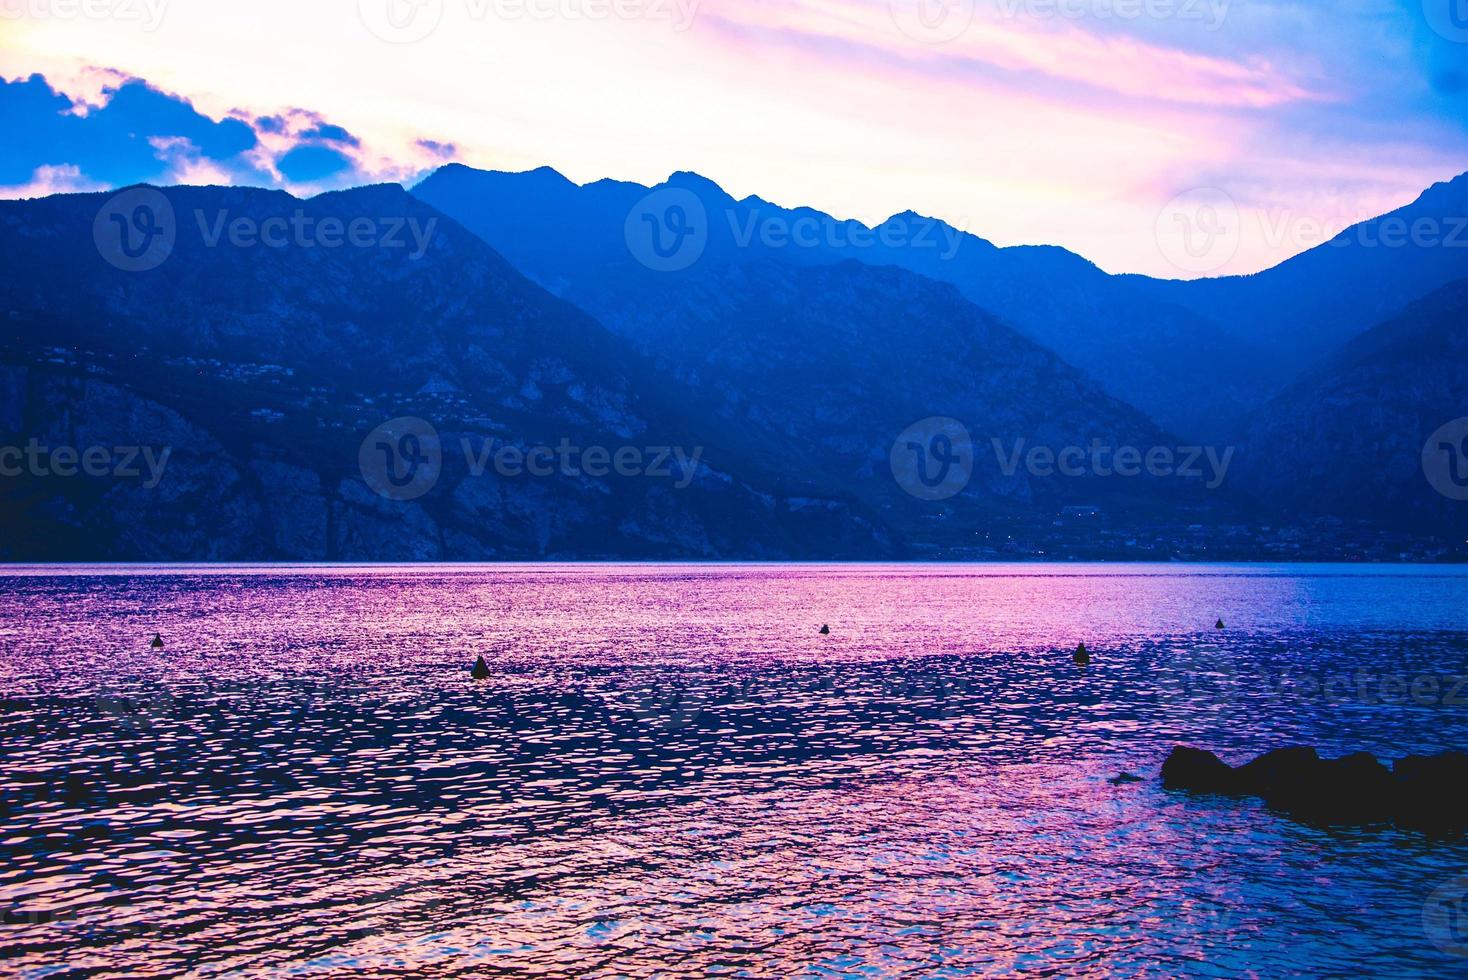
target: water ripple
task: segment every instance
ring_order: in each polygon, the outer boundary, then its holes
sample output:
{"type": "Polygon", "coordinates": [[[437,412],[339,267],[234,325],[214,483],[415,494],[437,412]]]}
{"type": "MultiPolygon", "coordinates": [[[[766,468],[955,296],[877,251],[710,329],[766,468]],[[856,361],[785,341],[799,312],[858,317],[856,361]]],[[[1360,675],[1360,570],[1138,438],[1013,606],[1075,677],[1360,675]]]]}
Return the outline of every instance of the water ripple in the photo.
{"type": "Polygon", "coordinates": [[[1468,746],[1468,575],[1448,570],[1084,568],[530,566],[511,568],[55,569],[15,571],[0,583],[0,742],[6,753],[0,780],[0,958],[16,977],[486,976],[501,973],[610,976],[1298,975],[1462,973],[1423,931],[1423,902],[1466,867],[1468,846],[1381,829],[1320,829],[1288,822],[1257,805],[1165,794],[1151,777],[1174,741],[1211,745],[1234,761],[1289,741],[1390,756],[1468,746]],[[1090,670],[1075,669],[1069,653],[1083,639],[1095,654],[1090,670]],[[494,676],[473,684],[466,668],[482,652],[494,676]],[[1107,779],[1126,768],[1149,779],[1115,787],[1107,779]]]}

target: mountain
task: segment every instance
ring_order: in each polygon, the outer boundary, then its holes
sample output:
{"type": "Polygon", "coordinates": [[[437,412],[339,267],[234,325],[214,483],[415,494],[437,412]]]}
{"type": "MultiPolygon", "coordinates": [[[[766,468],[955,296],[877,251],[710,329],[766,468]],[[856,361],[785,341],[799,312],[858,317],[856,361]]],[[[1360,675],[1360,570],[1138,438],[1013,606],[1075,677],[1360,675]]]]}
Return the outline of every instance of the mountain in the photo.
{"type": "Polygon", "coordinates": [[[695,174],[679,173],[657,187],[606,180],[578,186],[549,168],[519,174],[483,171],[452,164],[433,173],[413,190],[417,196],[474,230],[542,285],[593,312],[608,325],[632,337],[623,321],[639,308],[643,298],[682,280],[706,279],[757,261],[821,266],[854,260],[868,266],[896,266],[957,287],[966,298],[1092,376],[1111,397],[1137,406],[1165,428],[1193,439],[1223,439],[1264,395],[1259,352],[1209,318],[1103,272],[1073,253],[1053,247],[1002,248],[936,220],[909,213],[895,216],[874,229],[806,208],[786,210],[754,196],[737,202],[714,183],[695,174]],[[667,261],[659,258],[647,236],[654,229],[672,243],[672,228],[660,225],[674,207],[697,219],[691,248],[667,261]]]}
{"type": "Polygon", "coordinates": [[[1357,334],[1400,313],[1409,304],[1450,283],[1468,276],[1468,173],[1448,182],[1436,184],[1407,206],[1347,229],[1329,241],[1256,275],[1182,281],[1121,277],[1157,300],[1182,306],[1223,326],[1248,343],[1269,351],[1281,383],[1304,367],[1320,363],[1357,334]]]}
{"type": "Polygon", "coordinates": [[[783,494],[784,475],[762,475],[715,447],[701,447],[681,408],[664,397],[673,387],[648,361],[582,311],[530,283],[484,242],[394,185],[369,187],[302,200],[277,191],[214,187],[132,188],[118,195],[70,195],[0,204],[0,242],[8,261],[0,292],[0,446],[36,448],[33,459],[0,457],[10,471],[0,487],[3,559],[240,559],[363,560],[579,557],[885,557],[899,552],[885,529],[847,495],[783,494]],[[484,452],[556,447],[634,449],[609,477],[607,461],[590,457],[540,477],[484,452]],[[696,466],[654,459],[664,447],[701,453],[696,466]],[[94,451],[94,473],[73,476],[86,452],[94,451]],[[166,465],[151,482],[143,449],[166,465]]]}
{"type": "Polygon", "coordinates": [[[1241,481],[1285,516],[1325,514],[1415,531],[1455,547],[1463,544],[1468,521],[1468,421],[1451,426],[1468,415],[1468,333],[1468,281],[1453,283],[1410,305],[1403,313],[1364,332],[1261,409],[1250,427],[1246,446],[1240,451],[1238,473],[1241,481]]]}
{"type": "Polygon", "coordinates": [[[549,170],[506,176],[451,166],[425,182],[415,192],[507,252],[537,280],[580,305],[627,339],[681,385],[692,418],[703,419],[707,438],[770,470],[807,474],[824,493],[850,492],[923,554],[1004,555],[1022,538],[1037,550],[1121,553],[1140,535],[1155,541],[1160,531],[1233,516],[1227,492],[1192,479],[1111,476],[1092,472],[1066,477],[1006,463],[1015,453],[1076,447],[1176,447],[1178,441],[1060,357],[966,299],[956,287],[895,266],[854,261],[792,261],[789,250],[742,242],[736,226],[704,220],[721,201],[713,184],[684,173],[656,191],[606,180],[580,188],[549,170]],[[962,494],[939,501],[916,499],[891,475],[893,442],[912,423],[933,418],[960,420],[975,445],[970,478],[962,494]],[[670,269],[636,237],[640,202],[651,193],[693,215],[708,232],[694,260],[670,269]],[[1056,519],[1068,511],[1100,512],[1100,526],[1077,528],[1056,519]]]}
{"type": "MultiPolygon", "coordinates": [[[[1342,557],[1346,555],[1452,557],[1463,538],[1457,478],[1468,480],[1468,433],[1429,436],[1464,412],[1461,283],[1364,333],[1253,415],[1247,444],[1205,446],[1170,434],[1100,381],[941,279],[873,258],[880,250],[927,249],[932,233],[956,256],[967,246],[933,226],[840,230],[815,212],[768,212],[754,199],[730,207],[713,184],[686,173],[655,190],[607,181],[580,188],[551,171],[496,176],[450,167],[411,195],[398,186],[367,187],[303,200],[277,191],[211,187],[138,188],[0,204],[0,240],[8,260],[0,298],[0,560],[877,559],[1342,557]],[[1274,527],[1262,533],[1251,517],[1264,511],[1274,527]],[[464,224],[431,205],[440,197],[464,224]]],[[[1029,258],[1062,279],[1074,256],[1038,249],[1029,258]]]]}

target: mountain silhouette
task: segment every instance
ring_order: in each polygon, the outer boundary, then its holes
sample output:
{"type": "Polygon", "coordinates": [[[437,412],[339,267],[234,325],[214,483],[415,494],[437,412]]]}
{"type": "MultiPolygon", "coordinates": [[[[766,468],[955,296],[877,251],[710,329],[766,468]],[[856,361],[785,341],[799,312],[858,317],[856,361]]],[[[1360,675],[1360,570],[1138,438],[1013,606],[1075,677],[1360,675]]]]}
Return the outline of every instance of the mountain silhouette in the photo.
{"type": "Polygon", "coordinates": [[[909,211],[872,228],[806,208],[782,208],[753,196],[737,202],[706,177],[680,171],[656,187],[603,179],[580,187],[549,168],[523,173],[482,171],[455,164],[439,169],[413,189],[416,195],[479,234],[538,282],[590,310],[613,327],[639,297],[673,281],[717,274],[717,270],[763,260],[817,266],[852,260],[870,266],[896,266],[957,287],[965,297],[1092,376],[1112,397],[1139,407],[1163,427],[1193,438],[1223,438],[1267,393],[1259,379],[1261,354],[1212,320],[1105,273],[1077,255],[1056,247],[1002,247],[909,211]],[[627,220],[642,202],[674,206],[685,194],[696,198],[706,218],[707,243],[686,270],[647,269],[629,250],[627,220]],[[1199,386],[1195,374],[1206,365],[1213,382],[1199,386]]]}
{"type": "MultiPolygon", "coordinates": [[[[0,444],[166,450],[167,479],[68,477],[29,470],[0,484],[1,559],[404,560],[520,558],[773,558],[1235,557],[1388,555],[1453,557],[1464,538],[1455,479],[1468,480],[1468,438],[1438,432],[1465,412],[1462,280],[1412,294],[1448,274],[1459,253],[1445,247],[1412,260],[1412,249],[1335,246],[1249,279],[1176,283],[1106,275],[1063,248],[1000,248],[909,212],[873,228],[751,198],[736,202],[708,179],[684,171],[656,187],[606,180],[579,186],[549,168],[513,175],[447,166],[413,190],[378,185],[302,199],[277,191],[232,187],[145,188],[0,203],[0,238],[10,262],[0,289],[0,444]],[[558,471],[535,478],[488,469],[487,451],[562,445],[697,450],[699,464],[663,479],[558,471]],[[1054,471],[1054,453],[1074,447],[1184,448],[1206,431],[1224,434],[1211,448],[1239,454],[1228,479],[1054,471]],[[1330,276],[1394,312],[1361,329],[1339,318],[1330,276]],[[1265,347],[1296,348],[1255,321],[1296,315],[1307,342],[1289,376],[1265,347]],[[1259,283],[1286,294],[1273,313],[1259,283]],[[442,450],[430,467],[423,440],[442,450]]],[[[1462,181],[1432,189],[1417,213],[1452,214],[1462,181]]]]}
{"type": "Polygon", "coordinates": [[[1468,277],[1468,176],[1467,172],[1453,180],[1433,185],[1407,206],[1350,227],[1328,241],[1259,274],[1187,281],[1124,277],[1155,298],[1185,307],[1224,327],[1244,341],[1268,352],[1274,383],[1286,382],[1303,368],[1321,363],[1355,335],[1402,312],[1409,304],[1450,283],[1468,277]]]}
{"type": "Polygon", "coordinates": [[[949,554],[983,555],[1004,546],[1012,529],[1031,535],[1068,507],[1096,506],[1124,527],[1188,525],[1233,514],[1227,494],[1190,480],[1059,477],[1001,465],[1003,454],[1035,447],[1176,445],[1176,439],[1051,351],[967,300],[957,288],[891,264],[872,264],[842,256],[840,246],[824,246],[812,257],[800,249],[741,236],[740,218],[760,205],[732,202],[710,180],[681,172],[657,189],[607,180],[579,187],[550,170],[517,175],[444,167],[414,191],[425,200],[452,211],[466,226],[509,250],[531,276],[591,312],[685,386],[692,417],[711,420],[716,442],[802,477],[827,494],[846,488],[919,549],[932,547],[935,522],[940,520],[949,554]],[[972,476],[964,493],[940,504],[915,498],[892,478],[886,457],[893,438],[916,420],[935,417],[960,419],[976,444],[972,476]],[[648,196],[697,212],[706,229],[697,257],[681,269],[659,268],[628,224],[648,196]]]}

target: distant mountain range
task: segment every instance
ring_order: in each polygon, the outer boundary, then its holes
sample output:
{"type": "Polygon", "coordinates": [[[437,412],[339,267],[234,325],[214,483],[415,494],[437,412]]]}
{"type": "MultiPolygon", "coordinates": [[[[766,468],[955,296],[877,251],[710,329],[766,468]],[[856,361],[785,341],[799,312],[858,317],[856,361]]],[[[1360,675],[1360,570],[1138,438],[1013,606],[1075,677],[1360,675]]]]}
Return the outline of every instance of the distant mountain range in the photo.
{"type": "Polygon", "coordinates": [[[1353,226],[1320,245],[1256,275],[1185,281],[1168,281],[1129,276],[1117,277],[1156,299],[1182,306],[1227,328],[1230,333],[1268,354],[1279,367],[1270,374],[1287,383],[1304,367],[1321,363],[1357,334],[1402,312],[1409,304],[1450,283],[1468,277],[1468,173],[1432,187],[1410,205],[1353,226]]]}
{"type": "Polygon", "coordinates": [[[1058,247],[1002,248],[936,220],[906,212],[872,229],[809,209],[784,209],[753,196],[738,202],[713,183],[695,174],[679,173],[657,187],[605,180],[579,187],[549,168],[525,173],[486,172],[450,164],[418,184],[413,193],[489,241],[529,276],[636,340],[631,324],[640,318],[649,294],[664,292],[687,280],[711,284],[696,294],[719,290],[719,279],[750,263],[774,261],[790,265],[826,265],[850,260],[870,266],[894,266],[953,286],[966,298],[1093,376],[1111,396],[1139,407],[1165,428],[1192,438],[1222,439],[1266,393],[1263,351],[1233,335],[1220,324],[1173,301],[1158,298],[1124,278],[1108,276],[1083,258],[1058,247]],[[708,234],[686,269],[649,268],[628,250],[627,218],[642,201],[672,208],[692,197],[708,234]]]}
{"type": "MultiPolygon", "coordinates": [[[[913,213],[873,227],[727,194],[697,174],[677,174],[657,188],[606,180],[579,187],[550,169],[510,175],[451,165],[412,189],[379,185],[308,199],[251,188],[181,187],[0,202],[0,238],[9,262],[0,282],[0,446],[168,447],[164,480],[56,476],[28,466],[0,480],[1,558],[400,560],[521,558],[1462,557],[1465,504],[1433,489],[1422,453],[1429,434],[1468,411],[1461,332],[1468,249],[1382,246],[1363,228],[1257,277],[1180,283],[1106,274],[1063,248],[1002,248],[913,213]],[[671,456],[667,475],[596,474],[563,465],[541,476],[484,465],[494,451],[526,454],[560,445],[671,456]],[[1118,450],[1194,464],[1196,473],[1137,465],[1138,476],[1116,475],[1118,450]],[[150,221],[167,211],[166,247],[156,254],[129,246],[160,236],[150,221]]],[[[1448,229],[1468,186],[1463,178],[1432,190],[1394,220],[1448,229]]]]}

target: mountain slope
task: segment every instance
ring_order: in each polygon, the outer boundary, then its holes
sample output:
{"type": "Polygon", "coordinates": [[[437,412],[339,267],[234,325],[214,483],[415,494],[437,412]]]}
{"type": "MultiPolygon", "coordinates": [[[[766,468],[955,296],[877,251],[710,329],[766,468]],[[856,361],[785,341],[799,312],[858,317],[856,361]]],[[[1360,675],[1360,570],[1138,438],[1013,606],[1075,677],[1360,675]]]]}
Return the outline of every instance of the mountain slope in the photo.
{"type": "Polygon", "coordinates": [[[1408,206],[1351,227],[1330,241],[1256,275],[1185,281],[1125,277],[1137,288],[1163,301],[1183,306],[1222,325],[1247,342],[1272,352],[1273,360],[1291,370],[1322,361],[1355,335],[1398,314],[1409,304],[1454,281],[1468,277],[1468,176],[1468,172],[1453,180],[1435,185],[1408,206]]]}
{"type": "Polygon", "coordinates": [[[590,475],[577,465],[543,476],[486,466],[485,448],[556,446],[698,450],[694,431],[662,395],[670,387],[643,358],[585,314],[527,281],[481,240],[393,185],[330,194],[303,201],[282,193],[243,188],[140,189],[148,220],[129,203],[120,220],[136,232],[171,210],[176,240],[155,268],[127,271],[109,195],[74,195],[0,204],[0,241],[9,263],[0,285],[0,430],[10,445],[144,447],[171,453],[163,480],[62,476],[30,466],[0,487],[6,558],[411,559],[515,557],[873,557],[893,553],[885,531],[838,499],[792,498],[711,446],[690,473],[590,475]],[[375,426],[402,416],[422,418],[438,432],[443,473],[420,498],[373,491],[369,473],[376,451],[401,446],[399,429],[364,443],[375,426]]]}
{"type": "Polygon", "coordinates": [[[898,215],[874,229],[808,209],[784,209],[754,197],[735,202],[715,184],[695,174],[679,173],[657,188],[605,180],[579,187],[548,168],[521,174],[480,171],[453,164],[432,174],[413,193],[478,233],[539,282],[589,309],[615,329],[631,301],[678,280],[715,276],[732,267],[763,260],[810,266],[855,260],[869,266],[896,266],[957,287],[964,296],[1096,378],[1111,396],[1137,406],[1165,427],[1190,437],[1223,439],[1237,420],[1263,397],[1257,353],[1208,319],[1109,276],[1082,259],[1060,248],[1002,248],[937,221],[912,214],[898,215]],[[645,207],[679,206],[695,212],[706,235],[695,260],[684,269],[646,268],[647,244],[630,221],[645,207]]]}
{"type": "MultiPolygon", "coordinates": [[[[1453,465],[1428,439],[1445,425],[1468,415],[1468,298],[1468,279],[1451,284],[1410,306],[1401,315],[1368,330],[1261,409],[1250,428],[1247,446],[1240,452],[1239,475],[1246,485],[1287,515],[1332,515],[1416,530],[1456,547],[1468,531],[1468,503],[1435,491],[1428,470],[1440,481],[1450,478],[1453,465]],[[1424,465],[1424,448],[1432,448],[1429,461],[1424,465]]],[[[1468,434],[1467,422],[1455,443],[1468,434]]]]}
{"type": "MultiPolygon", "coordinates": [[[[516,177],[449,168],[416,192],[453,210],[468,226],[501,242],[541,281],[591,311],[684,385],[693,417],[710,420],[711,441],[758,460],[760,468],[806,473],[828,494],[844,488],[880,513],[885,523],[921,547],[943,546],[952,554],[1000,553],[1014,535],[1075,548],[1077,534],[1055,518],[1067,508],[1099,508],[1122,539],[1233,513],[1225,492],[1185,478],[1062,476],[1002,464],[1017,446],[1055,450],[1098,442],[1108,447],[1177,445],[1153,423],[1051,352],[969,302],[956,288],[901,268],[854,261],[793,261],[784,249],[742,244],[728,225],[711,233],[701,255],[684,269],[664,270],[634,258],[624,227],[647,189],[605,181],[579,188],[547,170],[521,176],[529,184],[520,194],[516,177]],[[971,480],[962,493],[942,502],[914,498],[892,477],[889,455],[899,434],[916,421],[936,417],[958,419],[977,444],[971,480]]],[[[713,186],[691,175],[676,175],[670,189],[712,201],[713,186]]],[[[1086,547],[1098,547],[1104,535],[1097,532],[1086,547]]]]}

